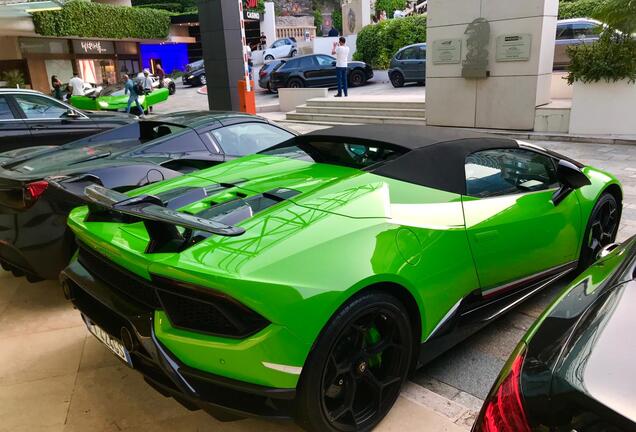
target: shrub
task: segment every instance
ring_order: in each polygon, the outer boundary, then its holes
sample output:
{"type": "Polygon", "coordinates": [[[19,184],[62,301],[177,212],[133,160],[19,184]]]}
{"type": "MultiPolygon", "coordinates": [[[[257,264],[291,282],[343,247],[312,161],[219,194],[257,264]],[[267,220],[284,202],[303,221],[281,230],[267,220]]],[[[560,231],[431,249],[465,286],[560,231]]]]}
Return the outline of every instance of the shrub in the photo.
{"type": "Polygon", "coordinates": [[[170,14],[165,11],[144,8],[126,7],[95,3],[78,0],[72,0],[64,4],[61,10],[56,10],[33,12],[33,20],[36,33],[47,36],[65,36],[96,37],[116,39],[123,38],[156,39],[165,39],[169,34],[170,14]]]}
{"type": "Polygon", "coordinates": [[[404,10],[406,6],[406,0],[377,0],[375,6],[376,15],[382,11],[386,11],[387,17],[392,18],[394,14],[395,10],[404,10]]]}
{"type": "Polygon", "coordinates": [[[317,33],[321,34],[323,21],[322,10],[318,8],[313,10],[314,24],[315,28],[316,26],[317,33]]]}
{"type": "Polygon", "coordinates": [[[334,9],[331,15],[332,19],[332,27],[334,27],[340,33],[342,33],[342,13],[341,8],[338,8],[334,9]]]}
{"type": "Polygon", "coordinates": [[[10,88],[24,87],[25,83],[24,75],[20,70],[12,70],[6,71],[2,73],[2,80],[6,82],[6,86],[10,88]]]}
{"type": "Polygon", "coordinates": [[[626,34],[631,34],[636,32],[636,0],[603,0],[595,10],[594,12],[594,16],[612,28],[620,31],[626,34]]]}
{"type": "Polygon", "coordinates": [[[579,18],[586,17],[593,17],[598,6],[606,2],[606,0],[566,0],[568,1],[561,0],[559,3],[559,19],[579,18]]]}
{"type": "Polygon", "coordinates": [[[422,15],[408,16],[410,17],[386,20],[376,24],[372,24],[364,27],[358,34],[356,42],[356,51],[353,56],[355,60],[363,61],[378,69],[384,69],[388,68],[391,58],[402,46],[418,43],[426,42],[426,16],[422,15]]]}
{"type": "Polygon", "coordinates": [[[636,42],[629,36],[610,31],[605,31],[597,42],[587,45],[580,45],[568,48],[568,54],[571,59],[569,70],[568,81],[571,85],[574,81],[580,81],[584,83],[597,82],[601,81],[612,82],[625,79],[632,83],[636,83],[636,42]]]}

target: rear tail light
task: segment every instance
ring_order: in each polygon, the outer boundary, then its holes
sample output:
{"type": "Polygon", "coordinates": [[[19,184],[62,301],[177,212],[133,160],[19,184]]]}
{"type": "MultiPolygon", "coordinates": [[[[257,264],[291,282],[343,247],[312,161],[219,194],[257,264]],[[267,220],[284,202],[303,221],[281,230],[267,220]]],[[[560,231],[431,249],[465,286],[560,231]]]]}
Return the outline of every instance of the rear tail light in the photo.
{"type": "Polygon", "coordinates": [[[530,432],[531,430],[527,420],[526,413],[523,404],[520,383],[521,371],[525,355],[525,347],[518,351],[505,377],[498,379],[500,383],[497,388],[492,390],[482,409],[482,414],[475,429],[476,431],[485,432],[530,432]]]}
{"type": "Polygon", "coordinates": [[[259,77],[263,78],[264,77],[267,75],[267,72],[262,70],[260,71],[259,72],[259,77]]]}
{"type": "Polygon", "coordinates": [[[47,190],[49,183],[43,180],[42,181],[38,181],[27,184],[25,188],[25,202],[28,204],[32,204],[40,198],[43,193],[47,190]]]}

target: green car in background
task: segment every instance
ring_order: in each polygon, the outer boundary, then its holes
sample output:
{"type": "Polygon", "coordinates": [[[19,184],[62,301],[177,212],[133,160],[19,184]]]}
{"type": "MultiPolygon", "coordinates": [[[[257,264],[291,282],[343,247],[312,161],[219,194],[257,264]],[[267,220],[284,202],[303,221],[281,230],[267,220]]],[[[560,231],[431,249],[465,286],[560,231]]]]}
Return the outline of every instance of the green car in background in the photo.
{"type": "MultiPolygon", "coordinates": [[[[69,101],[74,107],[85,110],[100,110],[125,111],[127,107],[129,96],[124,93],[124,85],[118,85],[108,86],[96,91],[90,95],[84,96],[72,96],[69,101]]],[[[152,106],[167,100],[169,96],[169,88],[157,88],[148,94],[139,96],[139,102],[146,114],[152,106]]],[[[142,114],[136,112],[138,110],[133,102],[130,110],[135,114],[142,114]]]]}
{"type": "Polygon", "coordinates": [[[512,140],[447,129],[410,126],[338,126],[297,137],[265,151],[124,194],[95,185],[79,189],[63,183],[54,185],[80,194],[90,205],[73,210],[68,221],[79,242],[79,253],[61,275],[64,292],[81,313],[90,331],[128,365],[138,370],[153,387],[190,407],[200,408],[221,417],[257,415],[272,418],[292,418],[311,431],[370,430],[389,412],[409,372],[445,351],[560,277],[589,265],[600,248],[614,240],[621,216],[622,189],[615,177],[542,148],[512,140]]]}

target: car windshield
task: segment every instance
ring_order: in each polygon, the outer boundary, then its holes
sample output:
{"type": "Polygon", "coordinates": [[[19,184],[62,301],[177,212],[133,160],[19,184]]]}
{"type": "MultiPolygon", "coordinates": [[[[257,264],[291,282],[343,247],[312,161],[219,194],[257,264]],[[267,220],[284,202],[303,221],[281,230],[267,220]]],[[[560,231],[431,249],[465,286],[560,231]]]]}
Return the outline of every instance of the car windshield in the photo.
{"type": "Polygon", "coordinates": [[[284,157],[318,163],[322,163],[361,169],[377,165],[405,154],[408,150],[397,147],[383,145],[379,143],[345,142],[339,142],[318,140],[312,141],[292,140],[262,152],[262,154],[284,157]]]}
{"type": "Polygon", "coordinates": [[[117,85],[112,85],[104,87],[99,93],[98,96],[120,96],[124,95],[124,88],[123,84],[115,84],[117,85]]]}

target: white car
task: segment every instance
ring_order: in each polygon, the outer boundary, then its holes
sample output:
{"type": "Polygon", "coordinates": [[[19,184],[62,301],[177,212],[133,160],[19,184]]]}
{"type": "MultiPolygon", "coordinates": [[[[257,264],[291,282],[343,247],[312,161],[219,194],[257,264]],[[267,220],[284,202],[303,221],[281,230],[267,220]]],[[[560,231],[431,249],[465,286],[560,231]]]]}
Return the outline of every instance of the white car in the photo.
{"type": "Polygon", "coordinates": [[[298,54],[298,50],[296,41],[292,38],[283,38],[275,41],[270,47],[265,50],[263,54],[263,58],[265,61],[269,61],[282,58],[294,57],[298,54]]]}
{"type": "MultiPolygon", "coordinates": [[[[176,86],[175,81],[168,77],[164,77],[164,87],[169,89],[169,95],[173,95],[176,91],[176,86]]],[[[159,78],[154,75],[149,75],[152,81],[152,85],[153,89],[158,88],[159,86],[159,78]]],[[[144,78],[143,72],[139,72],[136,78],[139,80],[144,78]]]]}

